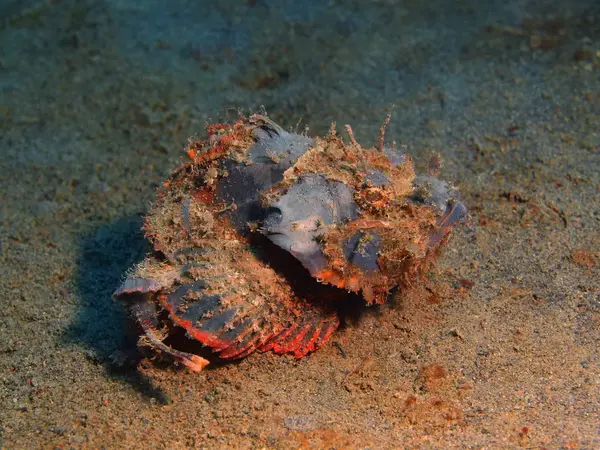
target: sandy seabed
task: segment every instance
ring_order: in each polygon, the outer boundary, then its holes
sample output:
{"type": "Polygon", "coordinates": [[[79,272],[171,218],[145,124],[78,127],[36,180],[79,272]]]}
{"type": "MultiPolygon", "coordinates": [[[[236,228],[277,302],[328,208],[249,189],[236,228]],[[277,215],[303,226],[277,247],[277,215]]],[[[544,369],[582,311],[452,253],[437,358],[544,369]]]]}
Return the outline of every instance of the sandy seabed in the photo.
{"type": "Polygon", "coordinates": [[[595,1],[315,1],[249,1],[7,0],[0,5],[0,371],[0,448],[554,448],[600,449],[600,8],[595,1]],[[301,360],[262,353],[197,374],[146,359],[130,366],[136,328],[110,296],[125,272],[146,250],[139,226],[159,183],[180,161],[188,136],[201,135],[205,124],[241,107],[246,111],[264,110],[280,124],[322,135],[333,121],[351,124],[359,142],[370,146],[391,104],[395,109],[387,134],[422,166],[434,150],[444,158],[442,177],[458,184],[471,215],[467,224],[457,228],[427,286],[398,297],[394,303],[353,315],[325,348],[301,360]]]}

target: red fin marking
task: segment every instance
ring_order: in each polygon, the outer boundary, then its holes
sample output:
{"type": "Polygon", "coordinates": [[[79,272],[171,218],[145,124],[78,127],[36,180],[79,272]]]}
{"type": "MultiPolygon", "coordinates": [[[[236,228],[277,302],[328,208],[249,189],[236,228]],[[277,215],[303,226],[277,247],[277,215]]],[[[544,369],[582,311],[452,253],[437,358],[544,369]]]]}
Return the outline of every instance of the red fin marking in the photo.
{"type": "Polygon", "coordinates": [[[251,346],[243,352],[236,355],[235,358],[236,359],[242,358],[246,356],[247,356],[254,351],[257,350],[257,347],[253,345],[254,346],[251,346]]]}
{"type": "Polygon", "coordinates": [[[332,333],[336,330],[339,325],[339,321],[336,320],[334,323],[327,324],[322,330],[318,338],[315,342],[314,347],[315,350],[323,346],[329,339],[332,333]]]}
{"type": "Polygon", "coordinates": [[[305,328],[295,327],[294,331],[282,339],[279,339],[277,344],[274,346],[273,351],[278,354],[283,354],[289,352],[293,345],[297,343],[297,339],[302,337],[306,332],[305,328]]]}
{"type": "Polygon", "coordinates": [[[212,348],[226,348],[230,346],[232,342],[226,342],[219,339],[213,334],[205,331],[200,330],[194,327],[191,321],[182,319],[174,313],[174,308],[168,303],[165,295],[160,295],[159,299],[161,306],[169,312],[170,317],[175,325],[179,326],[186,330],[189,335],[203,344],[212,348]]]}
{"type": "Polygon", "coordinates": [[[249,354],[256,349],[256,346],[260,343],[262,336],[258,335],[248,342],[241,347],[231,347],[225,351],[219,354],[220,357],[226,359],[235,359],[240,358],[249,354]]]}
{"type": "Polygon", "coordinates": [[[321,329],[321,323],[315,328],[311,329],[312,333],[308,333],[302,341],[301,345],[294,351],[294,357],[300,358],[311,352],[315,350],[314,345],[315,342],[319,336],[321,329]]]}
{"type": "Polygon", "coordinates": [[[287,329],[275,338],[273,340],[273,344],[275,345],[270,346],[269,349],[276,353],[282,353],[281,349],[282,347],[283,341],[285,341],[291,334],[296,332],[298,328],[296,325],[294,325],[287,329]]]}
{"type": "Polygon", "coordinates": [[[266,337],[264,341],[261,345],[257,347],[258,351],[262,352],[266,352],[272,349],[276,342],[278,338],[286,329],[284,327],[283,329],[279,328],[266,337]]]}
{"type": "Polygon", "coordinates": [[[308,325],[308,326],[301,330],[286,347],[285,350],[286,353],[294,353],[295,355],[295,351],[301,344],[303,339],[306,335],[310,329],[310,325],[308,325]]]}

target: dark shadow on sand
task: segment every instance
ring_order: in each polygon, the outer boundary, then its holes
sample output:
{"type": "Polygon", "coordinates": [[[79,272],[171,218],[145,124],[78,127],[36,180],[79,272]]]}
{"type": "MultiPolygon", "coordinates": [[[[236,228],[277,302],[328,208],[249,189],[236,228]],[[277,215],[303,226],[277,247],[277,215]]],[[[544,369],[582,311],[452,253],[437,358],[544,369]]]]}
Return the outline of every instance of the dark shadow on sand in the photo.
{"type": "Polygon", "coordinates": [[[131,216],[109,223],[98,228],[93,232],[81,238],[77,263],[78,269],[76,284],[81,301],[76,319],[70,327],[64,338],[67,343],[84,346],[90,359],[104,366],[109,376],[127,382],[144,395],[161,403],[168,403],[166,396],[155,387],[149,379],[138,372],[135,368],[141,357],[136,345],[137,335],[135,324],[128,316],[122,305],[112,299],[112,294],[121,282],[126,271],[134,264],[142,259],[148,247],[141,228],[143,219],[138,216],[131,216]]]}

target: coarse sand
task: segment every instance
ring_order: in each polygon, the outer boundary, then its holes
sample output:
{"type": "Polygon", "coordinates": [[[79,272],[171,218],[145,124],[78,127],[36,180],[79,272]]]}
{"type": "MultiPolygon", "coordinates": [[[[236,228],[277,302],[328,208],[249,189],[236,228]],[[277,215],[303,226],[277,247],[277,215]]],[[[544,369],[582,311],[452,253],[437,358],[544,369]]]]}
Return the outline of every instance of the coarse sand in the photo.
{"type": "Polygon", "coordinates": [[[266,1],[3,0],[0,13],[0,448],[501,448],[600,449],[600,5],[595,1],[526,0],[458,1],[331,0],[266,1]],[[442,178],[454,181],[471,213],[468,222],[456,229],[435,271],[418,286],[386,305],[357,310],[322,350],[300,360],[264,353],[195,373],[135,355],[136,327],[111,297],[125,270],[147,251],[140,226],[158,185],[181,160],[187,137],[202,134],[205,122],[243,111],[264,111],[286,127],[323,135],[332,123],[351,124],[359,143],[373,145],[386,112],[393,106],[393,117],[386,135],[413,157],[420,171],[433,151],[443,159],[442,178]]]}

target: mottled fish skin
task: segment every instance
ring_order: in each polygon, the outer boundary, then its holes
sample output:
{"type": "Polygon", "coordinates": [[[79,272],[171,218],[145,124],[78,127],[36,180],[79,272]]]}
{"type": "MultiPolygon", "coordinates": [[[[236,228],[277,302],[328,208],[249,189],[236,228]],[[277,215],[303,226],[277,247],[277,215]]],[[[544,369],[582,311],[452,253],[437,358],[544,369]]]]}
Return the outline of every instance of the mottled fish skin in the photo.
{"type": "Polygon", "coordinates": [[[251,164],[240,164],[233,160],[225,161],[224,166],[229,176],[220,179],[216,187],[216,194],[218,199],[228,204],[236,204],[236,211],[230,214],[231,222],[239,231],[245,231],[248,222],[263,220],[265,212],[260,203],[260,193],[270,188],[283,179],[283,175],[314,142],[310,137],[287,132],[272,121],[265,119],[265,123],[261,126],[253,129],[251,134],[256,141],[249,149],[248,154],[251,164]]]}
{"type": "MultiPolygon", "coordinates": [[[[414,191],[410,201],[436,207],[440,214],[446,214],[450,203],[460,203],[460,197],[458,191],[452,187],[446,181],[440,180],[432,175],[418,175],[413,182],[414,191]]],[[[464,209],[466,214],[466,206],[464,209]]]]}
{"type": "Polygon", "coordinates": [[[343,242],[344,250],[344,254],[347,260],[352,264],[367,272],[376,272],[379,268],[377,261],[378,254],[380,249],[382,240],[380,236],[373,232],[368,232],[359,231],[349,239],[343,242]]]}
{"type": "Polygon", "coordinates": [[[404,277],[401,271],[413,274],[425,269],[424,264],[443,242],[452,227],[466,216],[466,208],[460,201],[458,193],[450,184],[430,175],[415,176],[410,158],[384,146],[383,150],[361,148],[355,140],[348,147],[333,133],[327,139],[315,140],[315,146],[298,160],[293,172],[289,169],[284,175],[284,180],[270,190],[263,203],[267,211],[261,230],[271,241],[297,258],[314,277],[328,284],[362,294],[369,303],[382,303],[404,277]]]}
{"type": "Polygon", "coordinates": [[[413,183],[414,187],[413,194],[410,199],[413,203],[429,205],[436,208],[440,216],[437,224],[439,229],[430,235],[430,245],[434,246],[439,244],[455,225],[467,217],[467,208],[460,200],[460,193],[448,183],[431,175],[421,175],[416,177],[413,183]]]}
{"type": "Polygon", "coordinates": [[[357,217],[358,209],[353,197],[352,191],[342,183],[328,179],[320,175],[311,175],[299,177],[298,183],[293,185],[279,199],[268,208],[263,224],[262,232],[275,244],[289,252],[303,264],[310,272],[314,276],[325,267],[326,259],[317,241],[317,237],[325,231],[325,226],[337,223],[344,223],[357,217]]]}
{"type": "Polygon", "coordinates": [[[224,359],[242,358],[255,351],[285,353],[300,358],[324,345],[340,323],[339,312],[348,298],[347,291],[362,295],[367,303],[382,303],[392,290],[402,289],[402,281],[423,271],[452,230],[468,213],[455,188],[432,175],[415,176],[409,156],[385,145],[381,134],[378,148],[363,149],[356,141],[349,126],[350,144],[344,143],[333,127],[326,138],[314,138],[289,132],[262,115],[255,115],[230,124],[207,124],[208,140],[191,140],[186,150],[191,159],[175,170],[160,190],[143,227],[154,251],[131,271],[113,296],[125,303],[144,333],[140,342],[172,357],[193,371],[202,370],[209,360],[170,346],[164,342],[174,328],[182,328],[190,339],[200,342],[224,359]]]}
{"type": "Polygon", "coordinates": [[[113,296],[117,297],[121,296],[125,294],[140,293],[146,293],[156,291],[160,289],[161,287],[160,283],[159,283],[154,280],[150,280],[135,276],[129,275],[124,281],[118,289],[114,292],[113,296]]]}

